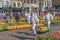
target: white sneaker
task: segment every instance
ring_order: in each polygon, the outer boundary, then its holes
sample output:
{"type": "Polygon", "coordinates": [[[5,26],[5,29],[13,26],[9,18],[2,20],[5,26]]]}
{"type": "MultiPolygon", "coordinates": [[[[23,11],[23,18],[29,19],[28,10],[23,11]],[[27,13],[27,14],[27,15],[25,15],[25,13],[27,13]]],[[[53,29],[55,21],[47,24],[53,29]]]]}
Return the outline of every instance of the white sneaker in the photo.
{"type": "Polygon", "coordinates": [[[37,34],[38,33],[33,33],[33,36],[36,36],[37,34]]]}

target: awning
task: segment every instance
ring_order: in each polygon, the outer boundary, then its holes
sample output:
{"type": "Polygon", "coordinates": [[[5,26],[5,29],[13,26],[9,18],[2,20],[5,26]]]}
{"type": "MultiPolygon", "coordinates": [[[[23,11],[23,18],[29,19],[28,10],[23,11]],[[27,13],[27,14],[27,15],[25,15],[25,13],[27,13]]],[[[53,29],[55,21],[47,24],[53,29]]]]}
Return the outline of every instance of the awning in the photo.
{"type": "Polygon", "coordinates": [[[12,10],[21,10],[23,8],[12,8],[12,10]]]}
{"type": "Polygon", "coordinates": [[[60,4],[55,4],[55,7],[60,7],[60,4]]]}

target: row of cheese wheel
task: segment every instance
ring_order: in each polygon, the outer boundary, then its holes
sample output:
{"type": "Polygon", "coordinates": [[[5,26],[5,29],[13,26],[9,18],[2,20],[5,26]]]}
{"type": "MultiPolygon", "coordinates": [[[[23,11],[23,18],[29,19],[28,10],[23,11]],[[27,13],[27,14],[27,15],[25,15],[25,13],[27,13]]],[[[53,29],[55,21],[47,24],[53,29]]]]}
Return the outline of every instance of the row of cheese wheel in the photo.
{"type": "MultiPolygon", "coordinates": [[[[11,30],[16,29],[27,28],[31,28],[33,26],[30,24],[26,24],[24,25],[18,25],[10,26],[6,26],[0,27],[0,31],[3,30],[11,30]]],[[[38,27],[42,27],[40,30],[47,30],[47,27],[43,27],[45,25],[41,24],[37,24],[36,26],[38,27]]]]}
{"type": "MultiPolygon", "coordinates": [[[[31,28],[33,26],[30,24],[27,24],[23,25],[18,25],[12,26],[8,26],[8,30],[17,29],[27,28],[31,28]]],[[[38,27],[42,27],[46,29],[43,30],[47,29],[45,28],[43,24],[39,24],[35,25],[38,27]]]]}
{"type": "Polygon", "coordinates": [[[4,22],[0,22],[0,24],[4,24],[2,25],[6,24],[4,22]]]}
{"type": "Polygon", "coordinates": [[[48,30],[48,27],[40,27],[42,28],[38,28],[35,30],[48,30]]]}
{"type": "Polygon", "coordinates": [[[37,27],[44,27],[46,25],[42,24],[36,24],[37,27]]]}
{"type": "Polygon", "coordinates": [[[12,26],[8,26],[9,31],[11,29],[17,29],[26,28],[30,28],[31,27],[30,23],[29,25],[20,25],[12,26]]]}

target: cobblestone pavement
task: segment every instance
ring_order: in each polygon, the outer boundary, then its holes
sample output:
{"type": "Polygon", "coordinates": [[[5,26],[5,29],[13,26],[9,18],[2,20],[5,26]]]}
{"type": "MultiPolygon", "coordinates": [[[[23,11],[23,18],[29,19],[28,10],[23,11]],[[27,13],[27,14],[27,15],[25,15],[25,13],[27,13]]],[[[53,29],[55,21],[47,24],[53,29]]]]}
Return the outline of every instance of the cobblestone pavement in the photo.
{"type": "Polygon", "coordinates": [[[35,36],[32,35],[32,31],[29,29],[20,29],[14,30],[4,31],[0,31],[0,40],[35,40],[33,39],[37,36],[43,36],[44,34],[48,34],[56,32],[58,30],[60,30],[60,26],[55,26],[57,25],[53,26],[51,30],[48,32],[41,34],[39,34],[35,36]]]}

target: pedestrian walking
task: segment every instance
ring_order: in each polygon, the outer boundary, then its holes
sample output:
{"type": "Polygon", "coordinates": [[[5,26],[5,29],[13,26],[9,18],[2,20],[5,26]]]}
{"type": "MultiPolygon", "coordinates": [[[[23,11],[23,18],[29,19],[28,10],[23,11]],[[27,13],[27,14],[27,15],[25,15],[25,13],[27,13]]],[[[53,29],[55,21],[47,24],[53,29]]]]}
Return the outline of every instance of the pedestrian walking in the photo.
{"type": "Polygon", "coordinates": [[[3,18],[3,14],[4,13],[0,12],[0,21],[3,21],[4,17],[3,18]]]}
{"type": "Polygon", "coordinates": [[[35,17],[33,16],[31,16],[31,21],[33,33],[34,35],[37,34],[36,31],[35,26],[36,28],[36,24],[35,17]]]}
{"type": "Polygon", "coordinates": [[[13,12],[10,12],[9,17],[10,15],[10,23],[13,23],[13,12]]]}
{"type": "Polygon", "coordinates": [[[46,11],[46,16],[45,17],[47,24],[48,28],[50,29],[51,20],[53,20],[53,15],[49,12],[46,11]]]}
{"type": "Polygon", "coordinates": [[[36,23],[39,21],[38,16],[38,12],[35,10],[34,9],[33,15],[35,18],[36,23]]]}
{"type": "Polygon", "coordinates": [[[33,33],[35,36],[37,34],[36,29],[36,24],[39,20],[37,14],[36,12],[35,14],[35,10],[31,17],[31,21],[33,33]]]}
{"type": "Polygon", "coordinates": [[[19,18],[19,14],[20,13],[16,12],[14,14],[15,19],[17,23],[18,26],[19,18]]]}
{"type": "Polygon", "coordinates": [[[6,20],[5,13],[1,14],[3,15],[4,21],[5,23],[6,20]]]}
{"type": "Polygon", "coordinates": [[[8,19],[7,21],[8,15],[5,14],[7,13],[4,13],[2,14],[4,18],[4,22],[8,23],[8,19]]]}
{"type": "Polygon", "coordinates": [[[53,15],[55,18],[56,14],[55,11],[53,11],[53,15]]]}
{"type": "Polygon", "coordinates": [[[28,22],[29,23],[30,23],[30,19],[31,15],[30,15],[29,11],[26,11],[25,13],[25,17],[28,22]]]}

